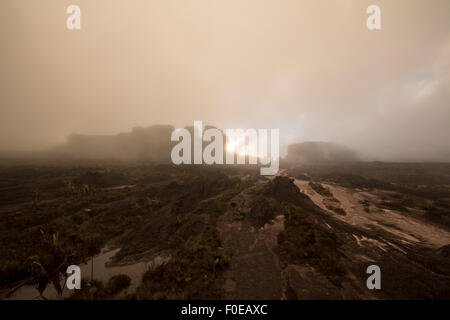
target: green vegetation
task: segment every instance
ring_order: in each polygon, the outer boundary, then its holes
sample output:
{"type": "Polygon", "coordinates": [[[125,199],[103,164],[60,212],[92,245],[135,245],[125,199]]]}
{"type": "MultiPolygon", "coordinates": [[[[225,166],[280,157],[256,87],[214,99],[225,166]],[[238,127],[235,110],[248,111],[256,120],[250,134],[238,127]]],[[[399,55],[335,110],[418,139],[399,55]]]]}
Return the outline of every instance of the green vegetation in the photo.
{"type": "Polygon", "coordinates": [[[364,210],[368,213],[370,212],[370,203],[369,201],[365,199],[366,200],[360,200],[359,203],[363,206],[364,210]]]}
{"type": "Polygon", "coordinates": [[[216,274],[225,267],[229,262],[218,250],[220,243],[215,225],[216,223],[214,216],[211,216],[211,219],[203,236],[199,244],[193,247],[186,247],[178,250],[169,262],[158,267],[154,270],[147,271],[143,276],[142,283],[138,288],[136,292],[136,298],[141,299],[161,299],[165,298],[174,299],[191,299],[216,298],[220,295],[219,288],[215,287],[216,274]]]}
{"type": "Polygon", "coordinates": [[[231,260],[231,255],[224,254],[220,249],[220,241],[217,229],[217,218],[225,211],[228,201],[235,195],[252,184],[255,180],[247,179],[229,190],[217,198],[207,201],[197,213],[198,214],[204,212],[208,214],[208,219],[206,227],[198,244],[192,245],[183,245],[172,257],[168,262],[154,269],[151,269],[144,273],[142,283],[136,290],[135,298],[140,299],[216,299],[221,296],[221,288],[217,282],[218,276],[229,264],[231,260]]]}
{"type": "Polygon", "coordinates": [[[417,206],[417,204],[415,200],[411,197],[409,197],[405,195],[400,193],[399,195],[398,193],[398,198],[400,201],[400,205],[405,206],[403,207],[408,207],[413,208],[417,206]]]}
{"type": "Polygon", "coordinates": [[[100,281],[82,279],[81,288],[80,290],[76,290],[74,294],[69,298],[72,300],[110,300],[116,298],[120,292],[121,292],[130,286],[131,280],[129,276],[120,274],[111,277],[105,285],[100,281]]]}
{"type": "Polygon", "coordinates": [[[283,209],[285,218],[285,230],[279,234],[278,239],[280,257],[285,263],[292,263],[309,264],[331,279],[337,282],[346,273],[344,264],[340,261],[340,257],[336,236],[324,227],[315,222],[299,207],[292,205],[285,205],[283,209]]]}
{"type": "MultiPolygon", "coordinates": [[[[208,275],[213,275],[221,269],[225,259],[219,254],[218,246],[213,240],[213,232],[218,214],[224,211],[230,199],[259,179],[258,168],[217,168],[206,166],[187,166],[96,163],[89,166],[58,166],[0,167],[0,186],[2,190],[0,212],[0,254],[2,258],[0,265],[0,287],[10,287],[32,277],[41,278],[48,272],[44,258],[49,245],[43,241],[42,230],[48,235],[57,235],[59,241],[70,254],[69,264],[80,264],[93,257],[110,240],[123,235],[131,229],[137,230],[144,225],[150,225],[159,218],[162,226],[175,225],[174,231],[179,231],[182,235],[169,248],[180,251],[178,258],[191,268],[192,257],[199,257],[199,263],[208,275]],[[203,227],[191,231],[189,224],[201,214],[210,216],[207,229],[210,235],[206,235],[203,227]],[[187,243],[188,252],[182,251],[181,245],[188,237],[204,239],[191,248],[187,243]],[[214,200],[200,205],[202,212],[196,212],[198,205],[210,198],[214,200]],[[189,235],[189,232],[203,232],[197,235],[189,235]],[[30,261],[35,269],[30,268],[26,261],[30,261]],[[39,262],[45,268],[38,270],[39,262]]],[[[140,246],[131,246],[127,254],[133,254],[140,246]]],[[[157,244],[167,244],[166,238],[153,241],[157,244]]],[[[146,245],[150,247],[154,245],[150,240],[146,245]]],[[[198,296],[193,289],[190,295],[198,296]]],[[[192,279],[196,279],[196,274],[192,273],[192,279]]]]}
{"type": "MultiPolygon", "coordinates": [[[[121,176],[120,181],[131,185],[151,178],[155,170],[154,166],[143,167],[131,166],[105,169],[79,168],[55,168],[51,169],[35,167],[30,174],[33,178],[29,177],[27,170],[13,168],[3,173],[4,177],[2,183],[4,190],[3,196],[9,196],[8,201],[20,209],[0,211],[2,222],[0,226],[0,254],[2,258],[0,265],[0,286],[10,285],[31,276],[28,266],[24,261],[38,252],[47,250],[47,246],[42,240],[41,229],[47,234],[58,234],[58,238],[72,253],[71,264],[79,264],[98,252],[107,240],[119,235],[132,226],[146,219],[156,212],[172,195],[168,193],[164,199],[155,195],[161,191],[162,186],[158,185],[167,183],[173,179],[169,172],[177,173],[177,168],[165,167],[167,182],[155,182],[132,188],[119,189],[99,188],[94,185],[104,185],[109,186],[117,181],[109,177],[121,176]],[[16,184],[23,182],[22,188],[27,192],[17,193],[16,184]],[[86,179],[90,184],[82,183],[86,179]],[[28,175],[22,177],[24,172],[28,175]],[[98,173],[88,174],[93,171],[98,173]]],[[[163,175],[159,174],[158,181],[163,175]]]]}
{"type": "Polygon", "coordinates": [[[41,298],[46,299],[43,295],[44,291],[51,282],[59,295],[62,295],[61,278],[65,278],[66,274],[66,270],[69,264],[69,260],[71,259],[72,253],[64,244],[61,240],[58,233],[54,233],[50,235],[41,230],[41,233],[43,238],[42,242],[44,250],[41,250],[36,254],[28,258],[28,265],[32,281],[38,291],[41,298]]]}
{"type": "Polygon", "coordinates": [[[330,190],[330,189],[325,187],[321,184],[316,182],[309,182],[309,186],[316,192],[324,197],[323,202],[326,208],[331,211],[337,214],[342,215],[346,215],[346,214],[345,210],[341,207],[340,206],[340,201],[336,198],[334,196],[330,190]]]}
{"type": "Polygon", "coordinates": [[[333,197],[332,193],[331,192],[328,188],[323,187],[322,184],[314,182],[309,182],[309,186],[316,192],[321,195],[325,197],[333,197]]]}
{"type": "Polygon", "coordinates": [[[426,210],[430,211],[434,211],[436,210],[436,206],[435,201],[431,200],[427,202],[426,206],[426,210]]]}
{"type": "MultiPolygon", "coordinates": [[[[335,239],[349,231],[330,221],[336,217],[325,214],[287,178],[276,177],[246,193],[246,189],[262,181],[258,170],[201,166],[187,166],[124,164],[117,163],[91,166],[20,167],[0,168],[0,201],[0,256],[0,286],[6,290],[25,281],[35,284],[41,294],[46,287],[54,286],[59,293],[67,264],[80,264],[91,259],[110,241],[122,249],[114,257],[114,262],[130,262],[153,253],[172,257],[165,263],[144,273],[142,283],[135,292],[124,292],[131,280],[124,275],[114,277],[104,283],[98,281],[98,271],[83,275],[89,280],[83,280],[82,290],[76,292],[72,299],[112,299],[125,298],[148,299],[216,299],[222,297],[223,274],[230,262],[233,251],[220,241],[217,225],[222,214],[228,210],[233,221],[258,227],[267,223],[282,211],[285,217],[285,229],[278,236],[278,251],[281,262],[310,265],[336,283],[345,278],[346,271],[335,239]],[[333,230],[326,228],[325,221],[333,226],[333,230]],[[241,191],[245,194],[234,199],[241,191]],[[283,201],[291,204],[281,206],[283,201]]],[[[378,191],[385,197],[385,203],[374,200],[360,202],[366,211],[377,206],[395,206],[400,209],[415,207],[409,214],[426,210],[429,214],[419,216],[440,225],[449,224],[450,194],[441,187],[407,186],[412,192],[406,193],[403,186],[395,185],[398,189],[378,191]]],[[[338,199],[322,183],[310,182],[311,188],[323,196],[328,209],[339,214],[345,214],[338,199]]],[[[345,176],[348,183],[358,182],[358,178],[345,176]]],[[[308,171],[308,176],[318,177],[308,171]]]]}
{"type": "Polygon", "coordinates": [[[116,275],[112,277],[111,277],[108,282],[106,288],[106,293],[111,296],[114,296],[120,292],[130,286],[131,281],[130,277],[126,275],[116,275]]]}
{"type": "Polygon", "coordinates": [[[39,190],[34,190],[33,195],[34,195],[33,200],[33,205],[36,209],[40,206],[42,199],[41,200],[41,195],[39,190]]]}
{"type": "Polygon", "coordinates": [[[330,203],[326,203],[325,205],[328,210],[332,211],[337,214],[342,215],[346,215],[346,211],[342,208],[331,204],[330,203]]]}

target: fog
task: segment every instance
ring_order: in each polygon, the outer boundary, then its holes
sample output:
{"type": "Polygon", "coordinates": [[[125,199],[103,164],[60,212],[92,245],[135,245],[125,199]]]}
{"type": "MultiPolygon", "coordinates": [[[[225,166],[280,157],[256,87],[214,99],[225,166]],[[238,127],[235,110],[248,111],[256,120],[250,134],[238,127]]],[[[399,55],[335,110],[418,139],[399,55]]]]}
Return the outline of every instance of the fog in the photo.
{"type": "Polygon", "coordinates": [[[222,128],[280,128],[282,155],[288,144],[306,141],[329,141],[353,148],[369,159],[400,161],[450,161],[450,1],[446,0],[326,0],[132,0],[70,0],[1,0],[0,5],[0,150],[34,150],[62,144],[72,133],[102,135],[111,135],[153,125],[187,126],[197,120],[222,128]],[[66,7],[75,3],[81,7],[81,30],[66,29],[66,7]],[[381,7],[382,30],[368,30],[366,9],[372,3],[381,7]]]}

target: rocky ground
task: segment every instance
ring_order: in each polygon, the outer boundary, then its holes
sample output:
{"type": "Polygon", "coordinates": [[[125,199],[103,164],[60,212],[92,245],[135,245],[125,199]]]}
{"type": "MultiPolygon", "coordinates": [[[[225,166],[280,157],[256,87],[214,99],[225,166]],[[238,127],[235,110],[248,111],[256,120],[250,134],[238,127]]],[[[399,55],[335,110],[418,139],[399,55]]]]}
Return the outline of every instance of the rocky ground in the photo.
{"type": "Polygon", "coordinates": [[[44,262],[48,248],[40,243],[40,229],[51,235],[57,231],[63,244],[71,254],[72,263],[89,263],[90,256],[94,255],[94,261],[102,259],[98,252],[107,245],[114,253],[102,273],[110,267],[120,273],[130,273],[132,290],[120,291],[110,289],[111,283],[86,283],[85,289],[71,298],[84,299],[123,298],[128,299],[182,299],[186,298],[267,299],[450,299],[450,238],[447,201],[450,197],[447,186],[433,184],[430,188],[369,177],[324,173],[308,167],[281,171],[277,177],[263,178],[252,168],[220,168],[156,166],[108,167],[41,169],[22,172],[3,168],[2,175],[12,183],[3,183],[4,201],[0,208],[3,227],[0,239],[0,248],[5,259],[0,274],[3,285],[3,293],[11,298],[21,298],[20,289],[11,294],[11,289],[26,278],[25,287],[34,281],[23,261],[36,252],[44,262]],[[381,268],[381,290],[370,290],[366,287],[367,267],[375,264],[381,268]],[[21,188],[17,188],[17,180],[31,175],[39,178],[34,181],[27,180],[21,188]],[[135,276],[136,270],[142,270],[147,269],[141,276],[135,276]],[[8,192],[17,198],[5,198],[8,192]],[[432,194],[419,190],[436,190],[432,194]],[[42,190],[37,194],[31,190],[42,190]]]}

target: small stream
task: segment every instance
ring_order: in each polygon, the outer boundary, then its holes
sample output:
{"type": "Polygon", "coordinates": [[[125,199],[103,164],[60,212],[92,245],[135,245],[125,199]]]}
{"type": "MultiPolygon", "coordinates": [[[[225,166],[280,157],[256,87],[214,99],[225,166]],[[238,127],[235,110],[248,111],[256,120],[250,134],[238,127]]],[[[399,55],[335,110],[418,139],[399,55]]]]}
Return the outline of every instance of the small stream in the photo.
{"type": "MultiPolygon", "coordinates": [[[[107,264],[110,260],[120,249],[120,248],[112,250],[107,247],[102,249],[100,254],[94,256],[94,279],[102,282],[105,284],[112,276],[120,274],[127,274],[131,279],[131,283],[129,287],[121,293],[121,295],[134,292],[141,281],[144,272],[161,264],[168,260],[169,258],[159,257],[147,262],[140,262],[128,265],[107,267],[107,264]]],[[[31,285],[25,285],[20,288],[11,296],[6,299],[9,300],[33,300],[39,298],[39,294],[35,287],[31,285]]],[[[63,295],[62,297],[58,295],[53,285],[49,285],[43,293],[44,297],[50,300],[59,300],[70,297],[73,291],[66,288],[64,288],[63,295]]],[[[91,259],[86,263],[80,265],[81,273],[81,277],[84,278],[90,279],[91,275],[91,259]]]]}

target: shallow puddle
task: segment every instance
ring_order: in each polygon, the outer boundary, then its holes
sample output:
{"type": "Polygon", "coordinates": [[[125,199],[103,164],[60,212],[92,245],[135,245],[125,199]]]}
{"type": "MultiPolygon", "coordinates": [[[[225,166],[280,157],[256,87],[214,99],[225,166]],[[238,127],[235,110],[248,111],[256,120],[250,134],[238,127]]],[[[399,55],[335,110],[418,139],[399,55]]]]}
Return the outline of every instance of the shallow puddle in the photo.
{"type": "MultiPolygon", "coordinates": [[[[127,274],[131,279],[131,283],[129,287],[120,294],[133,293],[141,281],[143,273],[150,268],[153,268],[167,261],[168,258],[158,256],[154,259],[148,262],[139,262],[134,264],[108,267],[107,265],[110,260],[120,249],[109,250],[106,246],[101,252],[101,253],[94,257],[94,279],[106,283],[112,276],[120,274],[127,274]]],[[[10,300],[33,300],[39,298],[38,292],[34,286],[27,285],[20,288],[11,296],[6,299],[10,300]]],[[[63,292],[63,297],[59,296],[53,286],[54,285],[49,285],[44,292],[43,295],[46,299],[54,300],[66,298],[72,294],[72,290],[65,288],[63,292]]],[[[90,279],[91,275],[91,259],[88,263],[80,265],[81,273],[81,277],[84,278],[90,279]]]]}

